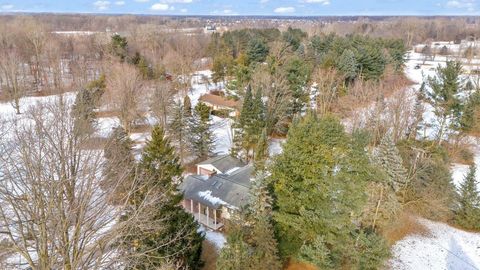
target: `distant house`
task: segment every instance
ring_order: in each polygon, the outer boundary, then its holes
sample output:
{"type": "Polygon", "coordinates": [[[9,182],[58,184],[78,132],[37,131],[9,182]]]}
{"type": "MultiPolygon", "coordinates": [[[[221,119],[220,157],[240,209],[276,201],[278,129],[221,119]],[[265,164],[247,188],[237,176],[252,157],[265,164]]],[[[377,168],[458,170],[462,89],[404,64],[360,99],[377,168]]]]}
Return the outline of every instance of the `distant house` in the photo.
{"type": "Polygon", "coordinates": [[[238,116],[240,112],[239,110],[240,106],[240,102],[222,96],[210,94],[203,94],[199,99],[199,101],[201,101],[214,110],[224,110],[229,111],[230,116],[238,116]]]}
{"type": "Polygon", "coordinates": [[[218,30],[217,29],[215,25],[207,25],[206,27],[205,25],[204,32],[207,33],[214,33],[218,30]]]}
{"type": "Polygon", "coordinates": [[[191,175],[185,178],[183,182],[180,186],[180,190],[184,193],[184,199],[182,203],[185,210],[193,215],[198,222],[213,230],[220,230],[224,225],[224,221],[230,219],[232,215],[239,209],[247,204],[248,200],[250,184],[254,169],[251,164],[247,165],[243,163],[239,160],[228,155],[224,155],[209,159],[201,163],[197,164],[197,175],[191,175]]]}

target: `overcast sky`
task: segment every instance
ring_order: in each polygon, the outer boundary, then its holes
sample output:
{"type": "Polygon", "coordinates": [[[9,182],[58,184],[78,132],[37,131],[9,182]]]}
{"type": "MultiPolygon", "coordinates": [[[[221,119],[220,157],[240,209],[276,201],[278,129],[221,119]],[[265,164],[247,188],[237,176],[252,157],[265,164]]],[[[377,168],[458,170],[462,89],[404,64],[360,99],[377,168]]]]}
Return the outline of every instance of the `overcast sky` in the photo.
{"type": "Polygon", "coordinates": [[[176,15],[281,15],[288,16],[343,15],[480,15],[480,0],[232,0],[112,0],[0,0],[0,12],[56,12],[107,13],[163,14],[176,15]]]}

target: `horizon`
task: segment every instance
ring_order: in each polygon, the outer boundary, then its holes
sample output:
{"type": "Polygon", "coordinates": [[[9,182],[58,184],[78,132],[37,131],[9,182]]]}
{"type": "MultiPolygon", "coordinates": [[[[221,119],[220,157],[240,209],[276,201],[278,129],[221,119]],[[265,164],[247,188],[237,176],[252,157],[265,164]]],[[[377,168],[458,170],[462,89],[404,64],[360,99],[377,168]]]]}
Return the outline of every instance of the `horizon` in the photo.
{"type": "Polygon", "coordinates": [[[254,17],[342,17],[369,16],[373,17],[384,16],[423,16],[427,17],[446,16],[480,16],[480,5],[478,0],[424,0],[420,1],[408,0],[389,0],[385,1],[371,0],[360,1],[342,0],[282,0],[278,1],[268,0],[250,0],[239,2],[216,0],[209,1],[201,0],[116,0],[109,1],[103,0],[82,0],[70,2],[60,2],[52,0],[27,0],[23,1],[0,1],[0,11],[1,15],[8,14],[37,13],[70,14],[114,15],[144,15],[177,16],[254,17]]]}

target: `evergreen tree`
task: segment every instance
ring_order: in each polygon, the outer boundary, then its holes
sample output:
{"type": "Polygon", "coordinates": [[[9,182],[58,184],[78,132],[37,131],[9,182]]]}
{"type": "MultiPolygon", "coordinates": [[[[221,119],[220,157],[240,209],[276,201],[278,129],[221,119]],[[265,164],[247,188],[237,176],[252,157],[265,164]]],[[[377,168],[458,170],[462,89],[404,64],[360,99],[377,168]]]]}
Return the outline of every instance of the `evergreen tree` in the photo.
{"type": "Polygon", "coordinates": [[[206,104],[202,102],[198,102],[196,106],[195,107],[195,113],[199,115],[201,120],[204,121],[208,121],[210,117],[211,111],[210,107],[206,105],[206,104]]]}
{"type": "Polygon", "coordinates": [[[310,68],[307,63],[298,57],[294,57],[286,63],[285,67],[285,71],[287,78],[287,80],[291,93],[290,115],[293,119],[293,116],[303,111],[307,102],[308,102],[309,97],[307,89],[307,85],[310,80],[310,76],[311,72],[310,68]]]}
{"type": "Polygon", "coordinates": [[[209,118],[205,119],[196,111],[189,119],[189,132],[191,147],[192,151],[197,158],[205,158],[213,156],[214,146],[214,137],[211,129],[211,125],[209,121],[209,118]]]}
{"type": "Polygon", "coordinates": [[[361,72],[362,77],[367,80],[378,80],[382,76],[385,69],[386,64],[386,60],[382,52],[382,48],[377,44],[375,44],[371,41],[365,40],[367,41],[357,41],[358,43],[355,56],[356,60],[357,58],[358,68],[361,72]]]}
{"type": "Polygon", "coordinates": [[[192,108],[191,101],[188,95],[187,94],[184,98],[183,103],[183,108],[185,116],[188,117],[192,116],[192,108]]]}
{"type": "Polygon", "coordinates": [[[181,102],[176,102],[172,108],[173,113],[171,121],[169,124],[169,134],[176,147],[180,157],[182,164],[185,159],[189,149],[191,148],[190,141],[190,136],[189,125],[190,117],[186,116],[186,111],[183,106],[181,102]]]}
{"type": "Polygon", "coordinates": [[[448,120],[450,120],[450,127],[457,131],[460,127],[460,120],[462,108],[462,103],[459,97],[460,93],[464,92],[461,79],[462,66],[460,62],[448,61],[446,67],[438,67],[436,77],[428,77],[426,82],[431,89],[431,91],[425,91],[427,102],[433,106],[435,115],[439,118],[439,130],[437,135],[437,139],[439,143],[442,141],[446,131],[448,120]]]}
{"type": "Polygon", "coordinates": [[[370,270],[383,269],[385,266],[385,262],[390,256],[390,250],[388,245],[384,238],[374,232],[370,232],[360,231],[356,237],[355,254],[356,260],[355,265],[355,269],[370,270]]]}
{"type": "Polygon", "coordinates": [[[77,92],[75,102],[72,107],[72,113],[75,119],[75,132],[88,133],[93,133],[93,125],[95,121],[95,114],[94,110],[95,108],[93,92],[87,89],[82,89],[77,92]]]}
{"type": "Polygon", "coordinates": [[[318,235],[311,244],[305,244],[301,246],[299,253],[299,260],[316,266],[320,269],[332,269],[332,263],[330,257],[330,251],[325,242],[324,237],[318,235]]]}
{"type": "Polygon", "coordinates": [[[112,191],[110,199],[114,202],[122,202],[129,191],[133,181],[136,164],[135,163],[135,159],[132,152],[133,142],[129,137],[123,127],[119,126],[114,129],[105,147],[104,152],[105,162],[104,177],[105,181],[101,184],[104,189],[108,189],[112,191]]]}
{"type": "Polygon", "coordinates": [[[266,129],[264,128],[256,146],[255,151],[254,159],[255,165],[256,170],[262,170],[265,168],[265,164],[269,154],[268,143],[268,137],[266,131],[266,129]]]}
{"type": "Polygon", "coordinates": [[[251,119],[253,118],[254,108],[254,104],[252,90],[250,85],[248,85],[246,90],[245,95],[243,100],[242,109],[239,119],[239,123],[242,128],[250,124],[251,119]]]}
{"type": "Polygon", "coordinates": [[[77,92],[77,93],[74,105],[72,107],[72,113],[75,119],[75,127],[76,132],[85,133],[92,133],[94,128],[93,126],[95,122],[95,113],[94,109],[99,105],[100,99],[104,92],[106,87],[105,82],[105,76],[101,75],[97,80],[90,81],[86,86],[86,87],[77,92]]]}
{"type": "Polygon", "coordinates": [[[256,38],[251,40],[250,40],[247,46],[247,50],[246,51],[249,63],[255,63],[264,62],[268,54],[269,50],[269,49],[266,43],[261,39],[256,38]]]}
{"type": "Polygon", "coordinates": [[[145,147],[140,164],[141,180],[141,186],[134,192],[132,206],[135,210],[148,213],[144,220],[130,231],[136,232],[128,237],[127,244],[130,248],[130,252],[136,254],[140,259],[132,261],[128,268],[133,269],[154,269],[172,261],[181,264],[182,268],[193,269],[200,269],[201,265],[200,256],[203,236],[197,232],[198,226],[191,215],[184,211],[180,205],[182,194],[178,192],[178,185],[181,181],[182,168],[161,127],[155,126],[152,131],[152,137],[145,147]]]}
{"type": "Polygon", "coordinates": [[[126,37],[123,37],[117,34],[116,34],[111,37],[111,50],[113,54],[119,57],[122,62],[126,59],[128,51],[127,52],[128,43],[126,37]]]}
{"type": "Polygon", "coordinates": [[[458,210],[455,218],[458,224],[463,227],[468,229],[480,230],[480,192],[478,189],[478,183],[476,179],[476,165],[471,165],[469,171],[460,187],[459,209],[458,210]]]}
{"type": "Polygon", "coordinates": [[[251,220],[252,226],[250,237],[252,248],[253,250],[250,261],[250,269],[261,269],[272,270],[281,269],[281,263],[278,255],[277,242],[274,236],[273,226],[271,222],[272,206],[272,199],[267,188],[265,180],[265,173],[261,172],[258,172],[255,180],[252,184],[250,192],[249,213],[249,219],[251,220]]]}
{"type": "Polygon", "coordinates": [[[355,79],[357,75],[358,70],[354,52],[348,49],[344,51],[338,60],[337,65],[338,70],[344,74],[345,80],[348,84],[352,83],[355,79]]]}
{"type": "Polygon", "coordinates": [[[106,89],[106,78],[104,74],[100,75],[98,79],[90,81],[85,88],[90,91],[94,101],[94,106],[99,106],[100,100],[104,93],[106,89]]]}
{"type": "Polygon", "coordinates": [[[374,156],[376,163],[386,172],[387,176],[387,182],[396,192],[401,189],[405,188],[408,182],[408,175],[407,171],[403,165],[402,159],[398,150],[389,134],[385,134],[374,156]]]}
{"type": "Polygon", "coordinates": [[[224,270],[248,270],[248,263],[250,259],[248,252],[248,245],[245,243],[243,234],[241,230],[237,228],[232,231],[227,237],[227,242],[220,252],[219,256],[216,263],[216,268],[224,270]]]}
{"type": "Polygon", "coordinates": [[[291,257],[298,259],[302,257],[299,251],[303,245],[313,245],[318,236],[323,236],[325,243],[329,250],[329,257],[333,267],[338,267],[346,260],[354,242],[351,236],[354,225],[352,218],[360,212],[366,202],[365,191],[365,185],[367,180],[373,177],[373,171],[363,146],[357,143],[345,133],[343,126],[337,119],[327,116],[319,120],[316,116],[309,113],[290,128],[286,142],[283,146],[283,153],[278,155],[272,168],[272,178],[273,195],[275,199],[274,218],[280,253],[284,258],[291,257]]]}
{"type": "Polygon", "coordinates": [[[265,109],[262,97],[262,92],[258,89],[253,98],[252,90],[250,86],[248,86],[246,91],[241,114],[236,125],[234,140],[234,148],[233,152],[237,153],[242,152],[245,154],[245,159],[248,160],[254,156],[256,147],[258,145],[262,130],[265,126],[265,109]]]}
{"type": "Polygon", "coordinates": [[[480,92],[478,91],[477,91],[472,94],[468,98],[464,107],[460,122],[460,126],[462,131],[465,132],[476,131],[477,128],[479,124],[479,120],[477,114],[478,116],[478,111],[480,107],[480,92]]]}

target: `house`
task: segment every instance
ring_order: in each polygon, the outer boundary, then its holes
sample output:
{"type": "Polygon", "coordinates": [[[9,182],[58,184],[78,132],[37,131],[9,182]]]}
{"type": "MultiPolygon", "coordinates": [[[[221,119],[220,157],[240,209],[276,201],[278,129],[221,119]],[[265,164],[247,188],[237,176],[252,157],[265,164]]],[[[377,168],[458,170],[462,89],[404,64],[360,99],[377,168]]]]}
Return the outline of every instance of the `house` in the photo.
{"type": "Polygon", "coordinates": [[[248,203],[250,185],[254,169],[252,164],[244,164],[239,160],[228,155],[224,155],[209,159],[197,164],[197,174],[186,177],[180,186],[180,190],[184,193],[184,198],[182,205],[185,210],[193,215],[198,222],[211,229],[216,230],[221,229],[224,225],[225,220],[230,219],[233,214],[248,203]]]}
{"type": "Polygon", "coordinates": [[[209,33],[214,33],[218,30],[217,29],[215,25],[208,25],[204,27],[204,33],[208,34],[209,33]]]}
{"type": "Polygon", "coordinates": [[[239,110],[240,106],[240,102],[222,96],[210,94],[203,94],[199,99],[199,101],[203,102],[213,110],[224,110],[228,111],[230,116],[238,116],[240,112],[239,110]]]}

